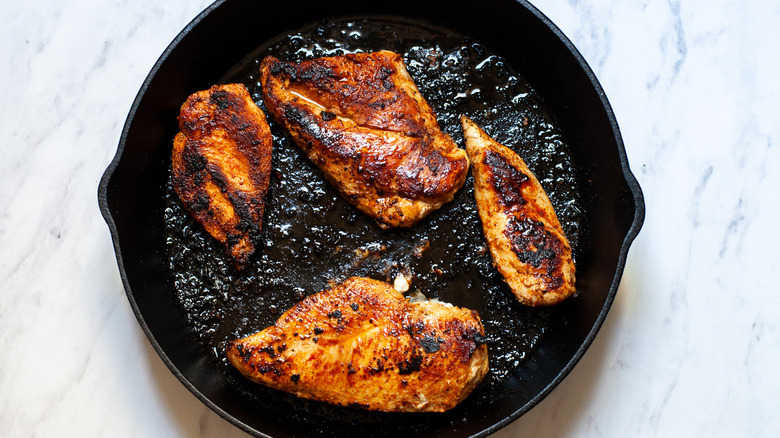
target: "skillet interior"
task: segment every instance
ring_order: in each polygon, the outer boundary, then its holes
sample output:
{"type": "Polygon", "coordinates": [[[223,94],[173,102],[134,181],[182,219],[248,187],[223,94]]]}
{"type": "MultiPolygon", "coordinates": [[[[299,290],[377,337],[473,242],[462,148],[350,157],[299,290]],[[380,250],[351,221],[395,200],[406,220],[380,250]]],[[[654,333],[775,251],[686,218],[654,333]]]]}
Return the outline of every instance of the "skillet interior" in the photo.
{"type": "MultiPolygon", "coordinates": [[[[528,410],[566,375],[593,339],[613,299],[630,241],[637,234],[643,215],[642,195],[629,171],[617,127],[595,79],[568,42],[529,5],[507,1],[492,1],[475,6],[465,2],[394,2],[392,6],[376,4],[309,5],[288,10],[279,4],[260,4],[235,0],[216,4],[193,22],[171,45],[150,74],[130,113],[117,156],[101,182],[101,206],[114,236],[119,264],[129,299],[150,340],[172,371],[210,407],[249,432],[273,436],[344,435],[361,435],[381,429],[386,435],[467,436],[492,432],[528,410]],[[215,371],[214,355],[192,338],[191,326],[180,310],[169,274],[163,217],[171,140],[176,131],[175,121],[180,104],[191,92],[210,86],[248,53],[276,35],[324,17],[351,14],[385,14],[395,11],[466,34],[505,58],[547,101],[568,141],[579,184],[583,228],[577,248],[579,298],[554,311],[546,331],[513,374],[502,381],[501,394],[483,403],[465,404],[445,415],[412,415],[360,414],[352,419],[326,411],[317,403],[296,407],[266,401],[277,395],[233,379],[230,374],[215,371]]],[[[319,288],[311,287],[305,293],[316,292],[319,288]]]]}

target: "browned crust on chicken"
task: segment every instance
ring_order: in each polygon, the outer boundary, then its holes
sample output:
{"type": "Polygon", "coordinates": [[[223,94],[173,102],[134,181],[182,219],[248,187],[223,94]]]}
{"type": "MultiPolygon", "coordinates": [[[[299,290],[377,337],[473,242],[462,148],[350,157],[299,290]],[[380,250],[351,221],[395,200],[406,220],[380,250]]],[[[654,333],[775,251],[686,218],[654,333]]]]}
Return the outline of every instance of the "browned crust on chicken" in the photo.
{"type": "Polygon", "coordinates": [[[472,121],[465,117],[461,117],[466,146],[475,179],[475,195],[484,233],[496,267],[521,303],[532,306],[543,306],[557,304],[575,293],[575,270],[570,245],[556,216],[550,201],[537,179],[515,152],[493,140],[472,121]]]}
{"type": "Polygon", "coordinates": [[[256,334],[229,343],[226,352],[229,362],[251,380],[302,397],[339,405],[379,411],[410,412],[442,412],[453,407],[466,398],[488,371],[487,347],[483,344],[484,329],[476,311],[455,307],[432,301],[410,303],[388,283],[364,278],[351,278],[336,287],[308,297],[289,310],[272,326],[256,334]]]}
{"type": "Polygon", "coordinates": [[[180,132],[175,136],[172,157],[172,185],[185,207],[204,227],[209,234],[225,245],[237,266],[242,267],[254,251],[260,233],[271,168],[272,138],[264,113],[256,106],[244,85],[240,84],[215,85],[209,89],[192,94],[181,107],[179,118],[180,132]]]}
{"type": "Polygon", "coordinates": [[[294,141],[323,172],[349,202],[374,219],[384,228],[412,226],[432,211],[451,200],[466,178],[468,167],[467,155],[440,129],[433,111],[421,95],[407,71],[399,54],[383,51],[314,59],[298,63],[283,62],[273,57],[265,58],[260,68],[265,103],[272,116],[289,131],[294,141]]]}

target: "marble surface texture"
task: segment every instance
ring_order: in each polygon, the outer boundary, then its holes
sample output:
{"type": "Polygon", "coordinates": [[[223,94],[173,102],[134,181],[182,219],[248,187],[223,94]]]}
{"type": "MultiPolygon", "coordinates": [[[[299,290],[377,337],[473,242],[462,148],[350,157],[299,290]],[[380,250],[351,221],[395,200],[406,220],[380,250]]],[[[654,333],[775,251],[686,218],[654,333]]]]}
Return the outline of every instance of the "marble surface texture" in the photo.
{"type": "MultiPolygon", "coordinates": [[[[694,0],[690,1],[536,0],[534,4],[564,31],[591,65],[611,102],[621,128],[631,166],[644,191],[647,205],[646,223],[630,251],[617,299],[593,345],[570,375],[532,411],[497,433],[495,437],[780,437],[780,294],[772,276],[780,270],[780,195],[780,1],[694,0]]],[[[133,315],[121,283],[108,230],[98,210],[96,195],[99,178],[115,153],[124,120],[139,87],[159,55],[183,27],[210,3],[206,0],[68,1],[0,1],[0,173],[4,187],[0,192],[0,437],[241,437],[248,436],[205,407],[178,382],[154,352],[133,315]]]]}

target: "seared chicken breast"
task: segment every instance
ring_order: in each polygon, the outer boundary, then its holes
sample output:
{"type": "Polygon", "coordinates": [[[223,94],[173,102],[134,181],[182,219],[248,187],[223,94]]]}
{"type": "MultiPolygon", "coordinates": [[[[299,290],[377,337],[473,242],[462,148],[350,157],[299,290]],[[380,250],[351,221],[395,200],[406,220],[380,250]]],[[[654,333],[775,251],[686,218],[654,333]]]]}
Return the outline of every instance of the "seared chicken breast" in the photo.
{"type": "Polygon", "coordinates": [[[179,118],[180,131],[174,139],[172,159],[172,185],[185,207],[204,227],[208,233],[223,244],[238,267],[243,266],[254,251],[261,227],[271,168],[272,138],[264,113],[256,106],[243,84],[226,84],[191,94],[181,108],[179,118]]]}
{"type": "Polygon", "coordinates": [[[546,306],[558,303],[575,293],[575,270],[570,245],[557,218],[550,201],[537,179],[515,152],[492,139],[470,119],[461,117],[467,152],[472,165],[476,201],[485,236],[496,267],[520,302],[530,306],[546,306]]]}
{"type": "Polygon", "coordinates": [[[283,62],[273,57],[267,57],[261,64],[261,81],[265,104],[273,117],[289,131],[294,141],[323,172],[349,202],[374,219],[383,228],[412,226],[432,211],[451,200],[466,178],[468,166],[466,154],[438,125],[434,112],[419,92],[407,70],[400,55],[386,51],[314,59],[298,63],[283,62]]]}
{"type": "Polygon", "coordinates": [[[388,283],[364,278],[351,278],[336,287],[310,296],[283,314],[275,324],[258,333],[229,343],[226,352],[227,358],[243,375],[256,382],[309,399],[370,410],[401,412],[442,412],[455,406],[469,395],[488,370],[487,348],[482,342],[484,330],[477,312],[434,301],[410,303],[388,283]]]}

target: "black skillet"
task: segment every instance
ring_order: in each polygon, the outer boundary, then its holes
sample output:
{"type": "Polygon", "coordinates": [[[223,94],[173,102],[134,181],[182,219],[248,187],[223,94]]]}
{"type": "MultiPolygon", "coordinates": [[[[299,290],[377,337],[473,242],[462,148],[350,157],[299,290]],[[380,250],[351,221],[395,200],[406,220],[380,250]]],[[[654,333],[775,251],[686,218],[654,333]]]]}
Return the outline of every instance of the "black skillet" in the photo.
{"type": "MultiPolygon", "coordinates": [[[[257,436],[483,436],[498,430],[532,408],[569,373],[595,337],[615,296],[629,246],[641,227],[645,210],[641,190],[630,171],[615,117],[594,75],[574,47],[552,23],[528,3],[505,0],[484,1],[302,2],[289,3],[230,0],[216,2],[188,25],[163,54],[147,78],[130,111],[116,155],[100,183],[100,207],[110,228],[126,293],[140,323],[158,354],[184,385],[213,410],[242,429],[257,436]],[[579,295],[556,309],[528,310],[515,304],[490,265],[478,232],[464,237],[451,232],[474,218],[469,181],[453,203],[430,217],[416,230],[385,233],[347,207],[277,129],[271,195],[274,200],[266,216],[264,244],[247,271],[239,274],[224,264],[224,254],[184,215],[167,188],[171,141],[176,132],[178,108],[189,94],[224,80],[244,80],[253,92],[252,59],[277,49],[286,36],[301,29],[324,37],[347,22],[362,23],[367,29],[377,23],[395,23],[400,33],[390,33],[366,43],[368,49],[405,48],[399,40],[426,39],[410,28],[430,29],[442,38],[439,54],[453,54],[446,41],[462,42],[472,50],[497,54],[542,103],[529,103],[531,123],[550,121],[554,126],[550,154],[560,156],[571,187],[556,187],[555,160],[547,163],[544,152],[530,152],[530,167],[551,185],[548,191],[574,241],[579,295]],[[446,414],[393,414],[371,413],[301,401],[243,380],[219,359],[224,339],[262,329],[301,296],[322,290],[325,282],[356,274],[389,279],[404,269],[417,276],[416,285],[427,294],[479,310],[491,331],[488,335],[492,372],[470,398],[446,414]],[[317,257],[342,265],[328,248],[313,251],[318,236],[308,231],[330,226],[348,236],[377,239],[360,247],[347,236],[339,244],[365,254],[347,269],[316,263],[317,257]],[[332,225],[311,225],[316,216],[282,214],[289,206],[277,200],[296,192],[279,181],[299,182],[297,170],[319,196],[298,196],[295,209],[320,208],[332,225]],[[304,249],[308,275],[294,273],[271,284],[262,274],[279,265],[301,263],[293,250],[288,261],[278,255],[284,247],[304,249]],[[177,252],[183,246],[189,254],[206,251],[201,283],[187,284],[182,278],[196,271],[197,257],[184,264],[177,252]],[[424,256],[407,257],[402,242],[409,240],[410,248],[427,240],[431,245],[424,256]],[[222,296],[214,292],[215,274],[234,282],[222,296]],[[449,234],[453,251],[439,250],[436,238],[449,234]],[[279,234],[279,222],[300,223],[296,232],[279,234]],[[189,289],[210,290],[185,297],[189,289]]],[[[445,94],[437,94],[428,70],[410,67],[424,95],[429,93],[443,128],[459,142],[455,112],[445,94]]],[[[477,106],[462,110],[495,130],[490,134],[508,137],[501,124],[490,124],[490,109],[477,106]]],[[[407,61],[425,59],[437,53],[408,49],[407,61]]],[[[327,244],[333,237],[320,236],[327,244]]]]}

